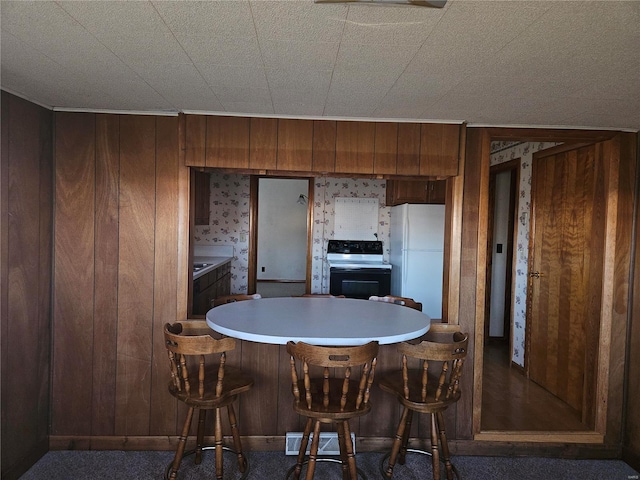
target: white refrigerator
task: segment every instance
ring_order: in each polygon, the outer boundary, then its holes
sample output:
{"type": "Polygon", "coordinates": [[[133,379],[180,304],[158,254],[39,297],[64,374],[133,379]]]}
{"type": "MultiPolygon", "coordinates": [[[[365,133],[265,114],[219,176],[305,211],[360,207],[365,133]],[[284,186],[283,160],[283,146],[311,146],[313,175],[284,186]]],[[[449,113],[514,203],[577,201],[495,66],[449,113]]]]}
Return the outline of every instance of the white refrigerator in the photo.
{"type": "Polygon", "coordinates": [[[442,319],[442,301],[445,206],[432,204],[403,204],[391,207],[390,252],[390,261],[392,265],[391,294],[411,298],[423,304],[423,312],[433,319],[442,319]]]}

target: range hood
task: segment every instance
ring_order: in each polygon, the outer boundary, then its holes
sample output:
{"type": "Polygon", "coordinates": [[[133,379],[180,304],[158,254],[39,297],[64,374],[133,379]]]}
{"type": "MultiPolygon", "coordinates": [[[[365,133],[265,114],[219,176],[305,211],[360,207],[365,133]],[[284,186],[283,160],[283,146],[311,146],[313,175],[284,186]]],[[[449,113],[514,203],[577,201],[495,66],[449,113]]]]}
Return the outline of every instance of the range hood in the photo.
{"type": "Polygon", "coordinates": [[[443,8],[445,5],[447,0],[313,0],[317,3],[355,3],[360,4],[383,5],[397,5],[416,6],[438,8],[443,8]]]}

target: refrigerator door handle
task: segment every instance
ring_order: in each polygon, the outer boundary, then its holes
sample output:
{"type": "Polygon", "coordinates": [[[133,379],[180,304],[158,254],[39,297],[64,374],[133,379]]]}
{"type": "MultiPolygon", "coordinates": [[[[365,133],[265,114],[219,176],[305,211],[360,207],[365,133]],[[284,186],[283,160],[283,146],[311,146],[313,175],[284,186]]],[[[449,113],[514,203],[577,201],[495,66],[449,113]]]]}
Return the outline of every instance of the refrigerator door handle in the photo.
{"type": "MultiPolygon", "coordinates": [[[[405,250],[410,248],[409,241],[410,225],[410,217],[406,211],[405,213],[405,220],[403,223],[404,230],[403,233],[403,246],[405,250]]],[[[406,256],[405,258],[402,260],[406,260],[406,256]]]]}
{"type": "Polygon", "coordinates": [[[403,274],[402,283],[402,287],[403,291],[402,295],[404,295],[404,290],[406,286],[408,273],[408,251],[409,250],[405,249],[402,252],[402,265],[404,266],[402,270],[402,276],[403,274]]]}

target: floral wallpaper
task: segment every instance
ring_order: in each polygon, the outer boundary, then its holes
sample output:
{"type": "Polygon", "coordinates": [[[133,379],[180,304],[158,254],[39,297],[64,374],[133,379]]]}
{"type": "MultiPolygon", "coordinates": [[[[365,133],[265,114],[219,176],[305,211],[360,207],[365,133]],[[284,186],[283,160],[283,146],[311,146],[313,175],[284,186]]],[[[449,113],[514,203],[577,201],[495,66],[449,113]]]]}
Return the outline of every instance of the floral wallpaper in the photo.
{"type": "Polygon", "coordinates": [[[496,165],[515,159],[520,159],[520,177],[517,221],[517,226],[515,251],[516,257],[515,261],[514,292],[512,299],[513,325],[512,333],[513,343],[512,361],[518,365],[524,366],[526,315],[528,275],[529,220],[531,197],[531,180],[532,172],[531,168],[533,153],[558,145],[557,143],[547,143],[543,142],[533,143],[499,142],[492,142],[491,149],[492,153],[490,162],[491,166],[496,165]]]}
{"type": "Polygon", "coordinates": [[[250,197],[250,175],[212,173],[210,183],[210,226],[195,226],[194,239],[194,245],[234,245],[234,258],[231,263],[231,293],[246,293],[248,286],[248,260],[250,197]]]}
{"type": "MultiPolygon", "coordinates": [[[[250,175],[211,173],[210,226],[195,226],[194,243],[198,245],[233,245],[235,254],[231,266],[232,282],[231,293],[246,293],[248,288],[248,264],[250,193],[250,175]]],[[[329,271],[325,260],[327,241],[333,238],[335,207],[335,198],[340,197],[367,198],[378,198],[380,203],[378,222],[378,238],[383,241],[385,259],[388,260],[389,250],[390,210],[386,205],[386,180],[319,177],[311,180],[314,185],[312,241],[312,293],[329,293],[329,271]]]]}
{"type": "Polygon", "coordinates": [[[362,198],[379,198],[378,229],[378,239],[383,242],[384,254],[384,259],[389,260],[390,208],[386,206],[386,180],[381,180],[321,177],[314,180],[314,196],[312,244],[312,293],[329,293],[329,269],[325,259],[328,240],[334,238],[335,198],[341,197],[362,198]]]}

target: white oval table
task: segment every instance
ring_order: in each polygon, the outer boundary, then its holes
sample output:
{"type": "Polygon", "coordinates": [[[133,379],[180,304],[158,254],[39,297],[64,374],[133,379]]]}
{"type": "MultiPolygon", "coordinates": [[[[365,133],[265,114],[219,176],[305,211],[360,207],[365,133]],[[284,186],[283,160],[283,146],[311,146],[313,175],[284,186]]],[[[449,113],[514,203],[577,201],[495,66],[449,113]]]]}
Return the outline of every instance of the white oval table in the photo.
{"type": "Polygon", "coordinates": [[[377,340],[381,345],[401,342],[419,337],[427,332],[430,326],[430,317],[423,313],[407,307],[387,303],[347,298],[278,297],[243,301],[222,305],[208,311],[206,315],[206,321],[209,327],[219,333],[238,339],[263,343],[284,345],[289,341],[309,343],[314,345],[351,346],[360,345],[377,340]]]}

